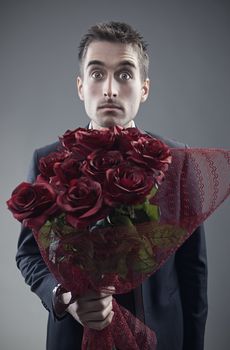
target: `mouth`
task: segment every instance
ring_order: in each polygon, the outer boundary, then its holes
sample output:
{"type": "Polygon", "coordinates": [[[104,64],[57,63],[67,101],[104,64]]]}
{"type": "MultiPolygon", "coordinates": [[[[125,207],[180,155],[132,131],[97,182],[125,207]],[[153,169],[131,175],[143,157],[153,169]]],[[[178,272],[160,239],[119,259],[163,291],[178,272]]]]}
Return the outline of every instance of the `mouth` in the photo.
{"type": "Polygon", "coordinates": [[[106,104],[99,106],[98,109],[117,110],[123,110],[123,109],[120,105],[112,104],[106,104]]]}

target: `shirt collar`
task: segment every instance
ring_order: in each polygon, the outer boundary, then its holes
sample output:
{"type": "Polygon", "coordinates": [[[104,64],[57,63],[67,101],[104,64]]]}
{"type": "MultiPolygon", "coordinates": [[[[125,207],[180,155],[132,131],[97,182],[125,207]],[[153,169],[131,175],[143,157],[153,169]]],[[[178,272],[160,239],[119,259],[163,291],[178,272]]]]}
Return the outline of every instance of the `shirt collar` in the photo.
{"type": "MultiPolygon", "coordinates": [[[[92,124],[91,120],[88,126],[88,129],[93,129],[92,124]]],[[[135,124],[134,120],[131,121],[131,126],[129,127],[136,127],[135,124]]]]}

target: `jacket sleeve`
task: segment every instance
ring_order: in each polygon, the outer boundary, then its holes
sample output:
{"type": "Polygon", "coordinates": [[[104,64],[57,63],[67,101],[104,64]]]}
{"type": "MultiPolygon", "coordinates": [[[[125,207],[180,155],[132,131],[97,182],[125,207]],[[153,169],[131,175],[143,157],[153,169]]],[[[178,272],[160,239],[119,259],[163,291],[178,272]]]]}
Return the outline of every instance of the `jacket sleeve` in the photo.
{"type": "Polygon", "coordinates": [[[184,326],[184,335],[183,350],[204,350],[204,337],[205,325],[207,317],[208,304],[207,301],[207,259],[205,237],[203,224],[201,225],[183,245],[178,251],[176,255],[176,262],[179,281],[183,312],[184,326]]]}
{"type": "MultiPolygon", "coordinates": [[[[39,296],[43,304],[48,311],[50,311],[53,318],[55,317],[53,310],[53,299],[52,292],[57,283],[56,279],[54,277],[50,272],[47,267],[41,255],[37,244],[34,238],[32,231],[26,227],[22,226],[18,242],[18,247],[16,256],[16,260],[17,266],[20,270],[24,278],[26,283],[30,286],[31,290],[39,296]]],[[[30,167],[28,177],[28,182],[34,182],[37,176],[38,172],[38,160],[37,151],[35,151],[33,157],[30,167]]]]}

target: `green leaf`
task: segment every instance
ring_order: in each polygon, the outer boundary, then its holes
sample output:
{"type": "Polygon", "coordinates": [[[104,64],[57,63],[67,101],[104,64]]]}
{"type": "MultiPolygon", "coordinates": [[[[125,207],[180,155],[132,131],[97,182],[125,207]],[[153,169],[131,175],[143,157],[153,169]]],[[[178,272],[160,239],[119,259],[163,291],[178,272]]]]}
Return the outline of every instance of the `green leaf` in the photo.
{"type": "Polygon", "coordinates": [[[114,214],[109,216],[107,219],[110,224],[117,226],[126,226],[130,228],[133,227],[132,221],[131,221],[129,217],[125,215],[120,215],[116,213],[116,210],[114,214]]]}
{"type": "Polygon", "coordinates": [[[148,237],[143,236],[139,252],[138,253],[138,258],[133,262],[132,267],[135,271],[145,273],[149,273],[153,271],[156,265],[156,262],[155,262],[153,253],[151,243],[147,238],[148,237]]]}
{"type": "Polygon", "coordinates": [[[167,224],[163,225],[161,225],[150,230],[150,232],[149,237],[152,244],[159,247],[164,248],[172,248],[179,244],[186,235],[188,233],[182,228],[178,227],[167,224]]]}
{"type": "MultiPolygon", "coordinates": [[[[72,234],[76,234],[78,231],[70,225],[66,223],[65,216],[65,214],[61,214],[60,216],[54,219],[52,227],[56,235],[60,237],[72,234]]],[[[79,232],[80,234],[80,231],[79,232]]]]}
{"type": "Polygon", "coordinates": [[[126,278],[128,272],[128,268],[126,260],[126,257],[121,258],[118,262],[117,271],[118,269],[117,273],[124,279],[126,278]]]}
{"type": "Polygon", "coordinates": [[[119,207],[115,208],[113,213],[116,215],[125,215],[125,216],[129,215],[128,206],[126,205],[120,205],[119,207]]]}
{"type": "Polygon", "coordinates": [[[136,223],[140,223],[148,221],[159,221],[160,216],[160,212],[159,207],[151,204],[147,201],[146,200],[143,204],[134,206],[134,213],[135,213],[133,222],[136,223]]]}
{"type": "Polygon", "coordinates": [[[158,187],[156,187],[155,184],[150,192],[147,196],[148,200],[155,196],[156,192],[158,191],[158,187]]]}
{"type": "Polygon", "coordinates": [[[145,211],[151,221],[158,221],[160,216],[159,207],[151,204],[146,204],[145,207],[145,211]]]}
{"type": "Polygon", "coordinates": [[[38,235],[38,240],[39,244],[43,249],[47,249],[49,247],[51,240],[50,233],[52,229],[52,222],[48,220],[46,222],[41,228],[38,235]]]}
{"type": "Polygon", "coordinates": [[[148,202],[149,204],[149,201],[145,200],[143,203],[139,204],[133,205],[133,207],[135,211],[140,210],[145,210],[145,207],[148,202]]]}

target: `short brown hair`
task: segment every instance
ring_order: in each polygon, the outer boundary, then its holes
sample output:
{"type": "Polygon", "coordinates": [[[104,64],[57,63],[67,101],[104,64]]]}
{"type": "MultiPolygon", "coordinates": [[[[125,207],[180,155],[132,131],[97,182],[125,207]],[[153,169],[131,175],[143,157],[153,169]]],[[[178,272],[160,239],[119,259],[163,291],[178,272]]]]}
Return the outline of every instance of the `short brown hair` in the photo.
{"type": "Polygon", "coordinates": [[[131,44],[137,50],[140,67],[141,77],[144,80],[146,80],[148,76],[149,58],[147,51],[147,43],[144,41],[142,36],[127,23],[111,21],[107,23],[100,23],[93,26],[89,28],[88,32],[83,36],[80,42],[78,55],[81,74],[82,72],[82,64],[87,52],[90,43],[94,41],[105,41],[117,43],[131,44]]]}

